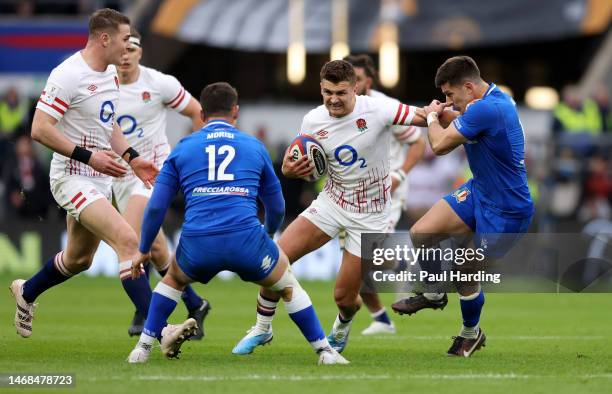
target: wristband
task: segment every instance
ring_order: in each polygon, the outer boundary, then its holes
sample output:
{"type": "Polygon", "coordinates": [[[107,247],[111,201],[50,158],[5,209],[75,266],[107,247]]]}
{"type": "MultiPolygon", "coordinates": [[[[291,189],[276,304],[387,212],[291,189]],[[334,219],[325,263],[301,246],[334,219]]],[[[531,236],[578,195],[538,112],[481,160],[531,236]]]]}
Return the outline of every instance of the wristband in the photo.
{"type": "Polygon", "coordinates": [[[401,183],[406,179],[406,174],[400,167],[400,169],[392,171],[390,175],[401,183]]]}
{"type": "Polygon", "coordinates": [[[438,121],[438,113],[434,112],[430,112],[427,116],[427,125],[430,126],[434,121],[438,121]]]}
{"type": "Polygon", "coordinates": [[[70,157],[70,158],[83,163],[88,164],[93,152],[79,146],[75,146],[75,147],[70,157]]]}
{"type": "Polygon", "coordinates": [[[135,158],[140,156],[138,152],[134,149],[131,147],[130,147],[121,155],[122,159],[127,153],[128,157],[125,160],[129,163],[135,158]]]}

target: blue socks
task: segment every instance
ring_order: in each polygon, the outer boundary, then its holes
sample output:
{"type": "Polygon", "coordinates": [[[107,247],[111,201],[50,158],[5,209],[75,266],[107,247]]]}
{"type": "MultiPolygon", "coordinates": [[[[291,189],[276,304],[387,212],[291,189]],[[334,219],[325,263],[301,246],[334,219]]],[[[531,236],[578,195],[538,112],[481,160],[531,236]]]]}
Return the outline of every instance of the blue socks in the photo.
{"type": "Polygon", "coordinates": [[[463,320],[463,324],[464,328],[461,332],[471,336],[478,334],[478,326],[482,309],[485,301],[484,293],[481,288],[480,292],[467,296],[460,296],[460,303],[463,320]]]}
{"type": "MultiPolygon", "coordinates": [[[[197,294],[193,289],[191,285],[187,285],[184,290],[181,297],[188,311],[192,311],[195,310],[201,306],[203,302],[203,299],[197,295],[197,294]]],[[[163,277],[167,274],[168,268],[161,270],[157,272],[163,277]]]]}
{"type": "Polygon", "coordinates": [[[285,308],[290,317],[298,327],[311,346],[316,351],[329,346],[328,341],[308,294],[303,289],[296,280],[293,288],[293,292],[291,301],[285,303],[285,308]]]}
{"type": "Polygon", "coordinates": [[[145,323],[143,332],[141,336],[141,341],[145,339],[145,343],[150,341],[151,338],[156,338],[161,341],[161,331],[167,324],[167,320],[175,308],[181,297],[182,292],[167,285],[162,282],[159,282],[156,287],[151,298],[151,305],[145,323]],[[148,336],[149,338],[144,338],[144,336],[148,336]]]}
{"type": "Polygon", "coordinates": [[[377,312],[372,313],[371,315],[374,321],[380,322],[389,325],[391,325],[391,321],[385,309],[383,308],[377,312]]]}
{"type": "Polygon", "coordinates": [[[181,297],[188,311],[192,311],[195,310],[201,306],[203,302],[203,299],[197,295],[197,294],[193,289],[191,285],[187,285],[184,290],[181,297]]]}
{"type": "Polygon", "coordinates": [[[319,341],[325,338],[325,334],[315,311],[314,307],[311,305],[306,308],[294,313],[289,313],[290,317],[300,330],[305,338],[311,343],[319,341]]]}
{"type": "Polygon", "coordinates": [[[32,277],[24,283],[22,295],[26,302],[31,303],[35,301],[38,296],[48,289],[61,283],[73,276],[73,275],[65,266],[63,259],[64,252],[61,251],[47,261],[43,267],[32,277]]]}
{"type": "Polygon", "coordinates": [[[143,271],[138,279],[133,279],[131,275],[131,269],[132,261],[127,261],[119,263],[119,274],[123,288],[140,314],[144,316],[147,315],[152,294],[148,278],[143,271]]]}

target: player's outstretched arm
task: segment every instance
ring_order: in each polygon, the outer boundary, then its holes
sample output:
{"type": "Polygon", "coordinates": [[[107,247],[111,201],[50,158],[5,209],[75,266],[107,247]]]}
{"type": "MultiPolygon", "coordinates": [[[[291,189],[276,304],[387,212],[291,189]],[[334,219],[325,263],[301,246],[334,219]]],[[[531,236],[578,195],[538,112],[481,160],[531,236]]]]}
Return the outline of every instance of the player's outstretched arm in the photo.
{"type": "Polygon", "coordinates": [[[119,157],[111,151],[99,151],[93,152],[77,145],[66,138],[56,127],[58,120],[37,108],[34,115],[31,133],[32,139],[46,146],[55,152],[81,162],[90,166],[99,172],[108,175],[118,177],[125,175],[128,170],[115,160],[119,157]]]}
{"type": "Polygon", "coordinates": [[[264,227],[266,232],[272,237],[281,228],[285,213],[285,203],[279,180],[274,171],[271,159],[262,144],[261,149],[261,154],[264,162],[258,192],[258,196],[264,206],[265,214],[265,218],[264,227]]]}
{"type": "Polygon", "coordinates": [[[32,125],[31,134],[32,139],[42,144],[56,152],[65,156],[70,157],[76,145],[67,139],[55,126],[58,121],[50,115],[38,109],[37,109],[34,114],[32,125]]]}
{"type": "Polygon", "coordinates": [[[164,183],[161,183],[156,186],[148,203],[145,209],[141,230],[141,239],[139,247],[139,252],[132,260],[132,276],[136,278],[140,275],[141,264],[147,260],[150,256],[150,252],[152,244],[160,229],[165,217],[167,210],[176,194],[177,190],[173,187],[164,183]]]}
{"type": "Polygon", "coordinates": [[[154,163],[139,156],[138,152],[134,149],[130,147],[128,142],[118,125],[115,123],[113,127],[113,133],[111,137],[111,146],[114,151],[120,154],[123,159],[130,165],[135,174],[144,184],[146,188],[151,188],[154,184],[159,170],[154,163]]]}
{"type": "Polygon", "coordinates": [[[284,219],[285,211],[285,201],[279,185],[278,189],[271,193],[266,194],[259,196],[264,206],[265,213],[264,230],[272,237],[280,228],[284,219]]]}
{"type": "Polygon", "coordinates": [[[422,127],[427,127],[427,121],[426,119],[427,115],[425,112],[423,108],[416,107],[416,112],[411,122],[411,125],[422,127]]]}
{"type": "Polygon", "coordinates": [[[201,129],[204,125],[202,118],[202,111],[200,103],[192,97],[191,97],[189,102],[187,106],[179,113],[190,118],[192,123],[192,131],[196,131],[201,129]]]}
{"type": "Polygon", "coordinates": [[[448,107],[453,104],[449,103],[442,103],[437,100],[433,100],[431,104],[423,108],[423,109],[427,115],[428,133],[429,142],[432,149],[436,155],[444,155],[450,152],[458,146],[466,142],[467,140],[455,127],[452,122],[446,129],[440,124],[439,117],[447,106],[448,107]]]}

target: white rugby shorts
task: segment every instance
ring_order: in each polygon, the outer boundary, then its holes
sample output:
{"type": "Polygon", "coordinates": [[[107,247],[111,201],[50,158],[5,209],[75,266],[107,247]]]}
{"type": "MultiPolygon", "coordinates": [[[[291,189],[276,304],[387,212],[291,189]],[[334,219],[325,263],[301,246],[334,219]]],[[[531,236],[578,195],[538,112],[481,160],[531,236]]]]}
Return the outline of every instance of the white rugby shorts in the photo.
{"type": "Polygon", "coordinates": [[[95,201],[104,198],[111,201],[112,193],[112,177],[108,176],[96,177],[89,177],[81,175],[70,175],[62,177],[50,179],[51,192],[56,202],[78,221],[81,213],[88,206],[95,201]]]}
{"type": "Polygon", "coordinates": [[[388,228],[389,222],[389,208],[380,213],[354,213],[345,211],[323,194],[325,193],[320,193],[307,209],[300,214],[329,236],[335,238],[341,230],[346,230],[345,248],[348,252],[358,257],[361,257],[361,233],[383,233],[388,228]]]}

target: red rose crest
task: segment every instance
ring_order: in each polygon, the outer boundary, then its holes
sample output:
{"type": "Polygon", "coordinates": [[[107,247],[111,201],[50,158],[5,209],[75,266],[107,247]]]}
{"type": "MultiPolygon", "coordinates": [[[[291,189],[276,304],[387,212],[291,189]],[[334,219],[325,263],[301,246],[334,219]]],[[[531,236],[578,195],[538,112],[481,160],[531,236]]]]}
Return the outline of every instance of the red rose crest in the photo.
{"type": "Polygon", "coordinates": [[[367,124],[365,119],[361,118],[359,118],[356,122],[356,124],[360,132],[365,132],[363,131],[367,130],[367,124]]]}

